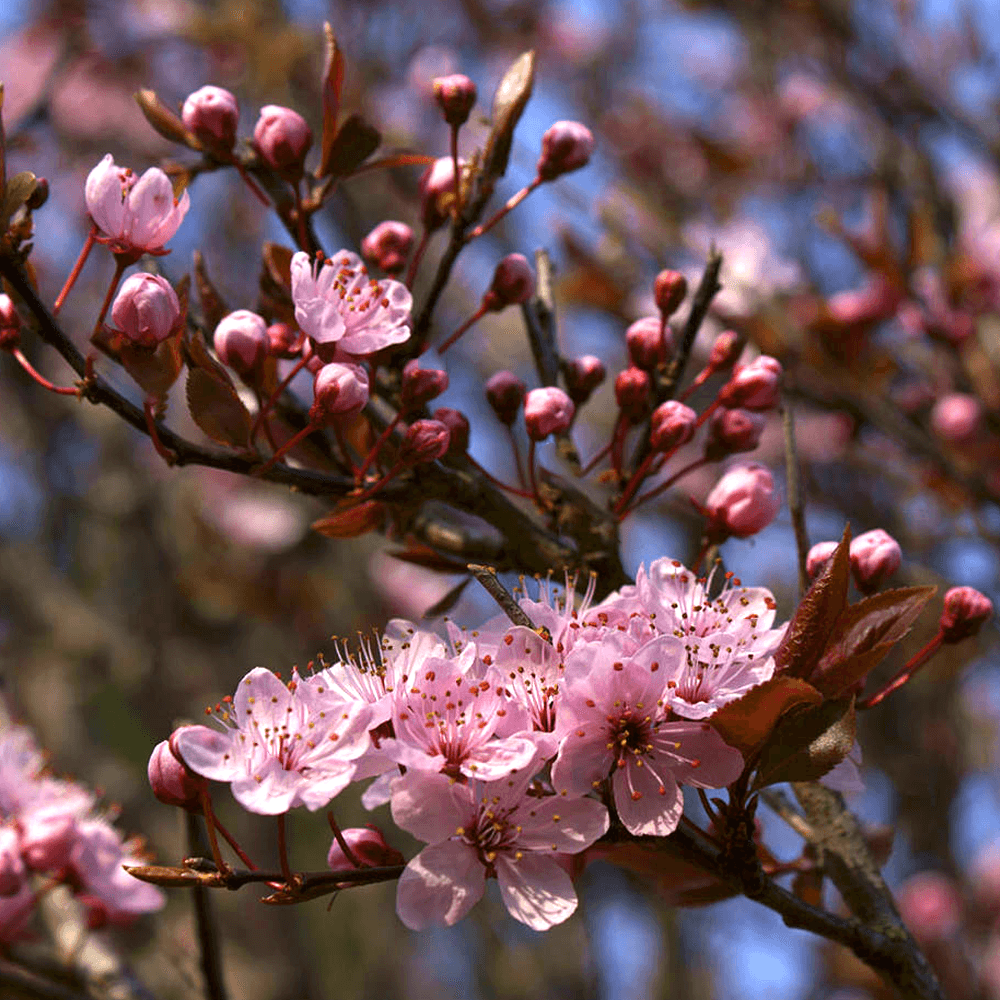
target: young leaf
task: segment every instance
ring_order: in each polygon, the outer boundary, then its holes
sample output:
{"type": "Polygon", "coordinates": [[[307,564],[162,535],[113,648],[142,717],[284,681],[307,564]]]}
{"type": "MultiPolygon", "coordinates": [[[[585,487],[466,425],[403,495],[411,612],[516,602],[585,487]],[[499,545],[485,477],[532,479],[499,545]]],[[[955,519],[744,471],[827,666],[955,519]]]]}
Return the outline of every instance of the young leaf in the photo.
{"type": "Polygon", "coordinates": [[[330,538],[350,538],[359,536],[380,528],[385,521],[387,510],[386,505],[380,501],[374,500],[365,501],[359,504],[346,498],[329,514],[313,522],[311,526],[316,532],[330,538]]]}
{"type": "Polygon", "coordinates": [[[197,288],[206,327],[213,332],[218,324],[230,311],[209,277],[201,251],[194,250],[194,264],[195,284],[197,288]]]}
{"type": "Polygon", "coordinates": [[[447,614],[457,603],[472,577],[465,577],[423,613],[423,618],[428,619],[438,618],[447,614]]]}
{"type": "Polygon", "coordinates": [[[5,232],[12,216],[31,196],[37,184],[37,179],[35,174],[29,171],[23,171],[14,175],[4,187],[2,205],[0,212],[0,233],[5,232]]]}
{"type": "Polygon", "coordinates": [[[159,344],[155,350],[137,347],[124,343],[117,345],[117,359],[146,394],[162,404],[184,365],[178,336],[173,336],[159,344]]]}
{"type": "Polygon", "coordinates": [[[532,93],[535,70],[535,54],[532,49],[518,57],[508,70],[495,92],[492,108],[492,128],[484,150],[482,172],[485,182],[490,185],[505,174],[510,154],[514,131],[532,93]]]}
{"type": "Polygon", "coordinates": [[[323,110],[323,126],[320,164],[316,174],[316,178],[322,178],[331,172],[332,153],[338,132],[337,126],[344,75],[344,59],[331,26],[329,22],[324,22],[325,46],[325,58],[322,88],[323,110]]]}
{"type": "Polygon", "coordinates": [[[134,96],[145,118],[155,131],[168,140],[185,145],[199,152],[202,148],[202,144],[186,127],[180,117],[161,102],[154,91],[142,88],[134,96]]]}
{"type": "Polygon", "coordinates": [[[186,391],[188,406],[194,421],[205,434],[216,442],[239,448],[248,448],[252,423],[251,417],[234,387],[225,369],[209,353],[200,335],[191,334],[186,337],[183,344],[189,367],[186,391]]]}
{"type": "Polygon", "coordinates": [[[819,704],[822,700],[822,695],[808,683],[798,678],[785,675],[778,675],[750,690],[740,698],[724,706],[711,718],[711,722],[728,745],[740,750],[746,758],[768,738],[780,718],[796,706],[819,704]]]}
{"type": "Polygon", "coordinates": [[[381,142],[381,133],[361,116],[353,113],[343,123],[331,145],[325,172],[336,177],[341,177],[351,174],[377,149],[381,142]]]}

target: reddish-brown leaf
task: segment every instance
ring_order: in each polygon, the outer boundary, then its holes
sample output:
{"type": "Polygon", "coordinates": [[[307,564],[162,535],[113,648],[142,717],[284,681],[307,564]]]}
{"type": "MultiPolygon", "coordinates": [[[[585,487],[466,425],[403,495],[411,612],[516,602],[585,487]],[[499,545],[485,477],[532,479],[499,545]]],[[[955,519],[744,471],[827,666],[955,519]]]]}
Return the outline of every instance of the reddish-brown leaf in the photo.
{"type": "Polygon", "coordinates": [[[135,347],[127,343],[117,343],[117,359],[147,395],[160,402],[164,401],[171,387],[178,377],[183,366],[183,359],[178,335],[173,336],[159,344],[155,350],[135,347]]]}
{"type": "Polygon", "coordinates": [[[408,548],[395,550],[389,553],[394,558],[443,573],[468,573],[466,563],[447,558],[428,546],[413,542],[408,548]]]}
{"type": "Polygon", "coordinates": [[[380,528],[385,521],[387,509],[384,503],[376,500],[370,500],[360,503],[344,500],[329,514],[313,522],[312,528],[320,534],[333,538],[347,538],[356,537],[380,528]]]}
{"type": "Polygon", "coordinates": [[[781,717],[795,706],[817,704],[822,701],[822,695],[809,684],[799,678],[783,675],[778,675],[752,689],[739,699],[724,706],[711,719],[712,724],[720,733],[727,744],[741,751],[746,759],[766,740],[781,717]]]}
{"type": "Polygon", "coordinates": [[[325,59],[322,84],[323,113],[323,124],[320,166],[315,176],[322,178],[331,172],[332,153],[338,132],[337,126],[344,76],[344,59],[331,26],[329,22],[324,22],[325,47],[325,59]]]}
{"type": "Polygon", "coordinates": [[[378,169],[386,169],[413,165],[426,166],[434,162],[435,158],[429,155],[412,153],[398,153],[387,155],[363,164],[352,172],[352,177],[378,169]]]}
{"type": "Polygon", "coordinates": [[[336,177],[343,177],[352,173],[377,149],[381,142],[381,133],[359,114],[352,114],[344,121],[332,143],[325,172],[336,177]]]}
{"type": "Polygon", "coordinates": [[[495,93],[492,106],[492,126],[483,155],[482,175],[489,186],[506,173],[514,132],[532,92],[535,72],[535,53],[531,49],[518,57],[505,74],[495,93]]]}
{"type": "Polygon", "coordinates": [[[207,330],[213,331],[220,321],[230,311],[208,275],[203,255],[199,250],[194,250],[194,266],[195,282],[207,330]]]}
{"type": "Polygon", "coordinates": [[[849,548],[851,535],[849,524],[845,529],[842,539],[826,566],[806,592],[788,625],[785,635],[775,654],[778,672],[805,679],[809,678],[815,665],[823,653],[838,617],[846,606],[850,571],[849,548]]]}
{"type": "Polygon", "coordinates": [[[216,442],[239,448],[248,448],[252,421],[250,415],[231,383],[221,381],[202,368],[193,368],[189,370],[186,387],[188,407],[194,421],[205,434],[216,442]]]}
{"type": "Polygon", "coordinates": [[[823,872],[819,868],[814,870],[797,873],[792,883],[792,891],[795,895],[808,904],[819,908],[822,904],[823,872]]]}

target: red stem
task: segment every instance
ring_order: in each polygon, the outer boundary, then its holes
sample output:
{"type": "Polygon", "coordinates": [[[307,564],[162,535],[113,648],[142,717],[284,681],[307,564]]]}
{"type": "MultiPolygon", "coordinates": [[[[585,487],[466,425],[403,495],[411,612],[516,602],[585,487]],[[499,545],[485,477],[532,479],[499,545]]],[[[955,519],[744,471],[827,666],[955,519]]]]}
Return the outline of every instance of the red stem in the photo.
{"type": "Polygon", "coordinates": [[[418,245],[411,260],[407,273],[405,281],[406,287],[412,289],[417,270],[424,254],[431,234],[430,230],[425,227],[418,245]]]}
{"type": "Polygon", "coordinates": [[[300,188],[300,181],[296,181],[293,189],[297,228],[297,236],[301,250],[308,252],[309,248],[305,217],[300,188]]]}
{"type": "Polygon", "coordinates": [[[362,863],[355,854],[347,842],[331,810],[327,814],[327,819],[333,833],[335,840],[349,862],[356,868],[368,867],[362,863]]]}
{"type": "Polygon", "coordinates": [[[537,482],[535,468],[535,457],[536,443],[533,437],[529,440],[528,463],[528,467],[529,483],[532,495],[535,501],[541,506],[541,499],[538,492],[537,482]]]}
{"type": "Polygon", "coordinates": [[[254,475],[259,476],[266,472],[290,450],[310,434],[319,429],[321,425],[310,423],[282,445],[263,465],[254,470],[254,475]]]}
{"type": "Polygon", "coordinates": [[[580,477],[588,474],[598,462],[610,452],[614,437],[613,431],[612,440],[599,451],[587,464],[580,472],[580,477]]]}
{"type": "Polygon", "coordinates": [[[513,431],[513,425],[507,424],[507,432],[511,445],[515,461],[519,484],[523,490],[526,484],[519,447],[513,431]]]}
{"type": "Polygon", "coordinates": [[[361,485],[365,474],[375,459],[377,455],[399,423],[403,415],[403,410],[398,412],[373,445],[360,468],[356,473],[355,478],[357,485],[361,485]]]}
{"type": "Polygon", "coordinates": [[[53,316],[58,316],[66,297],[78,278],[95,243],[98,230],[96,224],[91,227],[80,254],[54,304],[52,312],[53,316]]]}
{"type": "Polygon", "coordinates": [[[359,494],[352,497],[357,503],[367,499],[373,495],[400,472],[406,467],[406,463],[401,461],[397,461],[382,478],[359,494]]]}
{"type": "Polygon", "coordinates": [[[640,505],[664,492],[676,483],[679,479],[707,463],[706,459],[702,457],[684,467],[661,484],[638,498],[629,509],[624,510],[619,516],[619,521],[637,509],[640,505]]]}
{"type": "Polygon", "coordinates": [[[258,199],[264,207],[270,207],[270,201],[264,193],[248,173],[240,161],[234,155],[232,161],[241,177],[251,191],[258,199]]]}
{"type": "Polygon", "coordinates": [[[156,451],[168,465],[174,465],[177,460],[177,454],[165,446],[160,438],[156,424],[155,409],[155,399],[147,396],[144,400],[143,407],[147,428],[151,441],[156,451]]]}
{"type": "Polygon", "coordinates": [[[219,872],[225,873],[229,872],[229,867],[223,859],[219,847],[216,832],[216,823],[207,784],[205,782],[200,791],[200,799],[208,837],[213,859],[219,872]]]}
{"type": "Polygon", "coordinates": [[[277,836],[280,867],[283,875],[290,886],[294,881],[294,877],[289,863],[288,856],[286,836],[285,814],[277,815],[277,836]]]}
{"type": "Polygon", "coordinates": [[[437,348],[439,354],[442,354],[464,334],[471,326],[485,315],[488,310],[485,305],[481,305],[473,315],[468,319],[449,337],[437,348]]]}
{"type": "Polygon", "coordinates": [[[491,219],[472,230],[467,237],[467,242],[479,237],[490,230],[542,183],[541,177],[536,177],[532,182],[513,195],[509,200],[491,219]]]}
{"type": "Polygon", "coordinates": [[[530,492],[509,486],[498,479],[494,476],[474,459],[471,455],[465,454],[468,461],[491,482],[498,487],[512,494],[529,499],[535,499],[530,492]]]}
{"type": "Polygon", "coordinates": [[[105,297],[91,337],[92,339],[96,336],[102,325],[106,316],[119,282],[124,271],[129,265],[127,259],[116,255],[116,264],[114,276],[105,297]]]}
{"type": "Polygon", "coordinates": [[[458,159],[458,141],[459,125],[451,125],[451,152],[453,164],[454,182],[454,196],[453,219],[457,221],[461,211],[461,180],[458,159]]]}
{"type": "Polygon", "coordinates": [[[911,678],[931,657],[942,645],[944,634],[940,631],[921,650],[917,652],[905,666],[888,682],[878,691],[870,696],[856,703],[856,708],[860,710],[870,709],[876,706],[890,694],[907,683],[911,678]]]}
{"type": "Polygon", "coordinates": [[[213,820],[215,827],[249,870],[258,870],[256,865],[254,864],[243,850],[239,844],[218,818],[213,816],[213,820]]]}
{"type": "Polygon", "coordinates": [[[258,413],[251,431],[251,445],[254,441],[264,419],[293,379],[308,362],[308,357],[303,355],[263,405],[258,413]]]}
{"type": "Polygon", "coordinates": [[[31,364],[19,348],[15,348],[12,353],[23,369],[41,386],[46,389],[57,394],[66,395],[79,396],[79,390],[75,387],[62,387],[56,386],[38,372],[31,364]]]}
{"type": "Polygon", "coordinates": [[[710,417],[721,404],[720,399],[717,397],[699,416],[695,422],[694,429],[696,430],[703,425],[706,420],[710,417]]]}

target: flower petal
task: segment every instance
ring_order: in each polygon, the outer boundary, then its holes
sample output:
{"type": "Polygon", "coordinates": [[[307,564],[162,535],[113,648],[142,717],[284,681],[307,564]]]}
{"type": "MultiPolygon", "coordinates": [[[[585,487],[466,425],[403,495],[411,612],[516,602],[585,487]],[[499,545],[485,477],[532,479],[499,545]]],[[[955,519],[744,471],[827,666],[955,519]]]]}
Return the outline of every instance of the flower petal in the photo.
{"type": "Polygon", "coordinates": [[[506,852],[496,859],[495,865],[502,898],[511,916],[535,930],[542,931],[566,920],[577,909],[577,897],[569,876],[552,857],[528,851],[517,860],[506,852]]]}
{"type": "Polygon", "coordinates": [[[403,923],[412,930],[420,930],[435,924],[452,925],[465,916],[485,892],[485,870],[475,850],[464,842],[452,840],[428,846],[409,862],[399,880],[396,901],[397,914],[403,923]]]}

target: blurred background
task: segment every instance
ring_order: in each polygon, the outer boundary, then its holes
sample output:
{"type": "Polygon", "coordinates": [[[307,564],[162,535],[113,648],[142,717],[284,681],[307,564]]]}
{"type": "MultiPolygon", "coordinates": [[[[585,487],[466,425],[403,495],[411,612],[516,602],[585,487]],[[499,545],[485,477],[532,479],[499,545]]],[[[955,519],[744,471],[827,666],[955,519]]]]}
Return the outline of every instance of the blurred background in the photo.
{"type": "MultiPolygon", "coordinates": [[[[106,152],[137,170],[184,155],[151,130],[131,95],[149,87],[171,108],[206,82],[237,94],[244,138],[265,103],[293,106],[320,132],[323,20],[330,20],[347,61],[343,109],[362,113],[382,130],[385,146],[444,156],[449,134],[432,99],[430,80],[453,71],[472,77],[481,99],[460,141],[469,154],[487,135],[490,95],[513,57],[536,49],[539,73],[496,204],[532,179],[542,133],[556,119],[579,119],[596,133],[597,151],[588,168],[542,189],[461,257],[435,320],[447,332],[472,312],[503,254],[547,248],[556,267],[559,340],[564,355],[598,354],[612,375],[627,364],[624,327],[654,310],[650,281],[666,265],[697,278],[711,243],[723,251],[722,290],[698,345],[702,358],[715,332],[732,327],[785,364],[796,413],[811,541],[882,526],[902,543],[905,563],[895,583],[971,584],[1000,601],[1000,9],[989,0],[575,0],[457,0],[196,2],[189,0],[6,2],[0,5],[0,58],[9,173],[28,168],[49,181],[50,200],[37,214],[33,263],[44,300],[53,302],[88,232],[83,193],[85,176],[106,152]]],[[[396,615],[419,620],[457,581],[392,558],[399,541],[371,535],[335,543],[309,530],[326,509],[320,501],[204,468],[167,469],[146,440],[106,410],[43,393],[7,358],[0,366],[0,675],[13,713],[35,727],[57,770],[98,787],[167,864],[186,854],[182,820],[150,795],[143,770],[151,747],[182,720],[195,720],[254,665],[285,671],[396,615]]],[[[456,928],[413,935],[394,916],[394,885],[373,886],[290,909],[262,907],[253,889],[215,896],[229,981],[236,998],[629,998],[855,1000],[886,995],[861,965],[745,900],[679,911],[650,884],[598,863],[583,875],[578,915],[542,937],[511,921],[494,895],[456,928]]],[[[939,656],[930,670],[862,722],[865,789],[850,802],[867,823],[896,830],[887,875],[955,996],[1000,997],[1000,808],[996,730],[1000,701],[996,629],[939,656]]],[[[192,208],[159,267],[176,284],[199,248],[230,309],[255,307],[261,242],[288,243],[283,229],[229,171],[199,176],[191,187],[192,208]]],[[[446,357],[452,387],[439,401],[470,416],[472,454],[496,475],[512,478],[510,445],[483,398],[482,382],[503,367],[536,384],[518,312],[485,318],[446,357]]],[[[346,180],[315,221],[324,247],[352,249],[383,218],[418,224],[417,168],[398,168],[346,180]]],[[[128,931],[129,954],[157,997],[190,997],[198,982],[189,899],[176,892],[163,915],[128,931]]],[[[711,470],[630,518],[622,531],[626,570],[664,554],[691,560],[701,525],[687,497],[703,497],[718,476],[711,470]]],[[[796,604],[796,551],[787,513],[757,538],[723,546],[725,564],[747,583],[772,587],[783,619],[796,604]]],[[[83,346],[114,269],[109,253],[94,253],[61,316],[83,346]]],[[[609,383],[589,403],[573,434],[585,459],[605,444],[616,412],[609,383]]],[[[274,859],[273,831],[219,794],[221,816],[254,857],[274,859]]],[[[293,865],[321,868],[330,837],[321,816],[293,816],[293,865]]],[[[762,808],[766,839],[780,858],[797,857],[802,842],[762,808]]],[[[470,627],[495,612],[472,586],[448,613],[470,627]]],[[[753,457],[783,475],[782,433],[777,416],[753,457]]],[[[56,383],[72,381],[60,359],[26,336],[25,353],[56,383]]],[[[342,827],[367,821],[353,789],[336,806],[342,827]]],[[[180,404],[166,418],[188,438],[200,435],[180,404]]],[[[140,400],[124,371],[107,368],[118,389],[140,400]]],[[[418,302],[434,270],[426,261],[415,287],[418,302]]],[[[932,635],[933,613],[911,647],[932,635]]],[[[371,817],[391,831],[386,809],[371,817]]]]}

